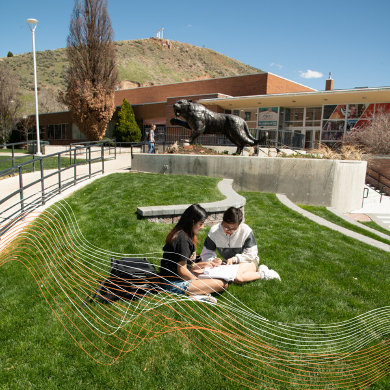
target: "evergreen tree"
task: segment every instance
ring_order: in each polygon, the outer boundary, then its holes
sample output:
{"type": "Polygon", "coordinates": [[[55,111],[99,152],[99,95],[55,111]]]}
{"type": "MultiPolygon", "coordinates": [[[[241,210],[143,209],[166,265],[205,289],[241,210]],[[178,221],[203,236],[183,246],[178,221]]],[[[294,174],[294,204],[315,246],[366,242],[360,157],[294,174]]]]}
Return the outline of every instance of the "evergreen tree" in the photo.
{"type": "Polygon", "coordinates": [[[122,142],[136,142],[140,141],[142,136],[141,131],[135,119],[134,111],[128,101],[124,98],[120,111],[118,112],[118,116],[114,131],[114,134],[113,134],[117,141],[122,142]]]}
{"type": "Polygon", "coordinates": [[[10,50],[7,55],[7,57],[13,57],[13,54],[10,50]]]}

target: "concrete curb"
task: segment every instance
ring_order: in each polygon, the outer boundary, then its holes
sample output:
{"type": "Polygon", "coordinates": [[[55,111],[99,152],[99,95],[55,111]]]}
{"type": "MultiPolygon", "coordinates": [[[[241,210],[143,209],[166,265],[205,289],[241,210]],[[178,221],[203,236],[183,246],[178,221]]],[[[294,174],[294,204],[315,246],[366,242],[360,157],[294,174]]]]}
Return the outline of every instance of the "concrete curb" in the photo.
{"type": "Polygon", "coordinates": [[[283,194],[276,194],[276,195],[280,202],[286,206],[302,215],[307,218],[323,226],[327,227],[331,229],[339,232],[345,235],[356,239],[360,241],[383,250],[390,253],[390,245],[385,244],[381,242],[360,234],[347,229],[330,222],[307,211],[303,209],[296,205],[292,202],[283,194]]]}
{"type": "MultiPolygon", "coordinates": [[[[233,179],[224,179],[218,183],[218,188],[222,194],[226,196],[226,199],[220,201],[208,203],[201,203],[200,205],[209,213],[222,213],[230,207],[242,208],[246,203],[246,199],[235,192],[232,187],[233,183],[233,179]]],[[[184,205],[176,205],[158,206],[142,207],[136,208],[139,215],[145,218],[155,217],[176,216],[182,215],[185,210],[191,205],[187,204],[184,205]]]]}
{"type": "MultiPolygon", "coordinates": [[[[327,210],[333,213],[337,216],[343,219],[347,222],[364,229],[372,233],[377,235],[382,238],[386,239],[390,241],[390,230],[388,235],[380,232],[376,230],[359,223],[351,218],[346,216],[343,214],[339,212],[334,208],[330,207],[327,207],[327,210]]],[[[370,216],[371,220],[375,218],[370,216]]],[[[378,225],[379,225],[379,223],[375,221],[378,225]]]]}
{"type": "MultiPolygon", "coordinates": [[[[387,230],[389,230],[389,236],[390,234],[389,226],[384,223],[383,222],[378,216],[374,214],[368,213],[367,215],[376,223],[383,228],[387,230]]],[[[387,214],[385,213],[377,213],[380,214],[387,214]]],[[[389,218],[390,220],[390,215],[389,218]]]]}

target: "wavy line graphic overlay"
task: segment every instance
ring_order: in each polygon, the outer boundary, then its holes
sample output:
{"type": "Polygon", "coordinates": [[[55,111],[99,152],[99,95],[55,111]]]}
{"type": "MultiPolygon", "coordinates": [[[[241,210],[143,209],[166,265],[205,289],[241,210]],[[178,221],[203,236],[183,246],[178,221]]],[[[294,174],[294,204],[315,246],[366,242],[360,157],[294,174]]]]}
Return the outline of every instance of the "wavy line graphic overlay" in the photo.
{"type": "Polygon", "coordinates": [[[23,264],[31,273],[48,305],[77,345],[95,361],[102,364],[112,364],[144,343],[168,333],[178,332],[197,354],[197,358],[231,380],[251,388],[276,388],[286,385],[304,389],[338,388],[342,389],[365,388],[390,372],[389,359],[390,342],[386,338],[390,325],[390,307],[383,307],[363,314],[347,321],[330,324],[287,324],[272,322],[252,310],[226,291],[216,304],[212,305],[193,301],[188,297],[161,292],[142,296],[137,300],[120,299],[111,305],[96,299],[81,308],[86,297],[94,293],[100,282],[108,275],[111,258],[134,257],[146,257],[151,260],[160,261],[157,253],[135,254],[125,254],[108,251],[91,244],[84,238],[71,209],[64,200],[41,213],[25,215],[24,222],[11,227],[8,235],[0,243],[0,266],[13,261],[23,264]]]}

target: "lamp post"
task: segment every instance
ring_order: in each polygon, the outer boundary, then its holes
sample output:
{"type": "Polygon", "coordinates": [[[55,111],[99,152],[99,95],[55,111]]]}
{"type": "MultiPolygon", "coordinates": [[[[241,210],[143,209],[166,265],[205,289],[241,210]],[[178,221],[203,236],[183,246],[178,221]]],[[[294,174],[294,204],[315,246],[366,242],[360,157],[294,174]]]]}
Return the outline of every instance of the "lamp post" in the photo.
{"type": "Polygon", "coordinates": [[[41,155],[42,155],[40,147],[40,133],[39,126],[38,105],[37,80],[36,69],[36,65],[35,44],[35,39],[34,32],[38,21],[35,19],[29,18],[31,19],[27,19],[27,22],[32,33],[33,58],[34,70],[35,95],[36,115],[36,120],[37,142],[37,151],[36,155],[40,156],[41,155]]]}

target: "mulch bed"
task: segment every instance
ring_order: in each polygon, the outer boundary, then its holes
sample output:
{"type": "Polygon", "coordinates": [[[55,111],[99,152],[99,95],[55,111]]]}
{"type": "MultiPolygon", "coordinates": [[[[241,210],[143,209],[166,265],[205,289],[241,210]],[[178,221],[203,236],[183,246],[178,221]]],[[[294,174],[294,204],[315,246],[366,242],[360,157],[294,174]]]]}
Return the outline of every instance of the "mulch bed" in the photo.
{"type": "Polygon", "coordinates": [[[350,213],[346,215],[356,221],[361,222],[370,222],[371,220],[371,218],[364,214],[352,214],[350,213]]]}
{"type": "Polygon", "coordinates": [[[163,154],[180,154],[201,155],[219,155],[224,154],[208,148],[201,145],[189,145],[184,147],[180,146],[178,147],[178,151],[174,153],[171,153],[167,151],[163,154]]]}

